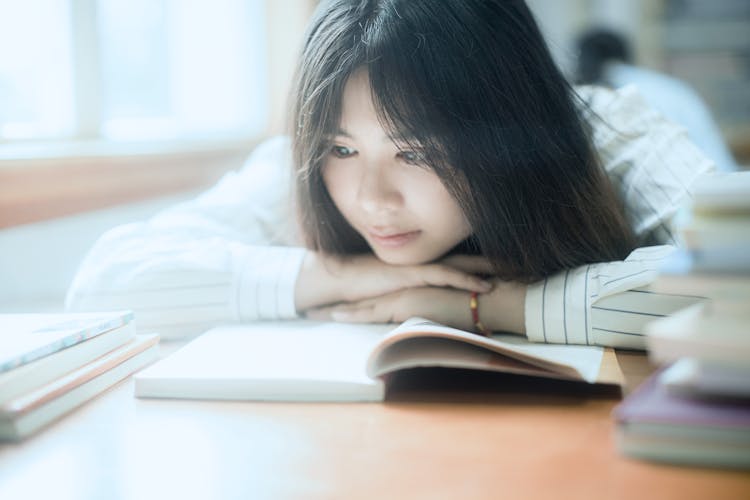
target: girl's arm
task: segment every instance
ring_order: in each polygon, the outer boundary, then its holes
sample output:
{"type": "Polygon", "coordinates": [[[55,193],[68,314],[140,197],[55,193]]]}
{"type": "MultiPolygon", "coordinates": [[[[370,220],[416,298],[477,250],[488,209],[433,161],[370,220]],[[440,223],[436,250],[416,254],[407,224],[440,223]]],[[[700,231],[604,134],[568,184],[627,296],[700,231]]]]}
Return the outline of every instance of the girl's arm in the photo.
{"type": "Polygon", "coordinates": [[[67,295],[66,306],[71,310],[134,309],[140,330],[158,330],[166,337],[190,335],[222,322],[270,318],[287,318],[296,316],[293,298],[294,283],[305,254],[304,249],[288,246],[294,237],[285,222],[289,211],[286,154],[289,145],[285,139],[278,138],[267,141],[254,152],[240,171],[227,174],[216,186],[194,199],[165,210],[147,221],[124,225],[108,231],[97,241],[80,266],[67,295]]]}
{"type": "Polygon", "coordinates": [[[703,300],[699,297],[655,293],[648,290],[648,285],[656,279],[658,270],[673,251],[674,247],[665,245],[637,249],[621,262],[597,263],[562,272],[529,286],[525,300],[526,333],[529,340],[541,342],[601,345],[645,350],[644,326],[651,321],[703,300]]]}
{"type": "MultiPolygon", "coordinates": [[[[536,342],[599,345],[637,349],[645,349],[643,329],[646,323],[703,300],[699,297],[649,292],[648,286],[655,278],[662,262],[673,250],[672,246],[638,248],[625,261],[592,264],[561,272],[533,285],[496,281],[492,291],[479,295],[479,319],[487,329],[521,334],[536,342]]],[[[313,319],[363,323],[398,322],[417,316],[469,331],[475,330],[469,304],[469,292],[442,287],[421,287],[404,289],[378,297],[311,310],[307,315],[313,319]]]]}

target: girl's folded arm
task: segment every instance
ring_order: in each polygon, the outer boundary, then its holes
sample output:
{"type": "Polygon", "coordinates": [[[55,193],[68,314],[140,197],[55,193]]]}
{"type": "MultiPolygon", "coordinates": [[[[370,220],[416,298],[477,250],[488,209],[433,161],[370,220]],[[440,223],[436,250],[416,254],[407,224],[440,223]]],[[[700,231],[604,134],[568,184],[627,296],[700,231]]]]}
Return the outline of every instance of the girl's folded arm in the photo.
{"type": "Polygon", "coordinates": [[[648,286],[657,278],[660,265],[674,251],[671,245],[637,248],[624,261],[592,264],[561,272],[528,287],[525,305],[526,336],[533,341],[555,343],[600,345],[638,349],[645,349],[644,327],[647,323],[704,299],[689,296],[661,294],[649,291],[648,286]]]}
{"type": "Polygon", "coordinates": [[[116,228],[103,235],[90,252],[81,266],[68,292],[66,304],[68,309],[80,311],[115,309],[133,309],[140,329],[159,330],[172,336],[195,333],[220,323],[262,319],[292,318],[296,316],[293,300],[294,281],[305,253],[303,248],[247,244],[218,237],[205,236],[197,238],[181,231],[165,232],[146,223],[136,223],[116,228]]]}
{"type": "Polygon", "coordinates": [[[300,247],[286,246],[293,238],[287,229],[289,182],[284,180],[289,168],[287,163],[288,145],[286,139],[273,139],[258,147],[241,170],[228,174],[212,188],[196,198],[165,210],[147,221],[129,224],[109,230],[97,241],[80,266],[67,295],[66,307],[70,310],[134,309],[140,329],[157,329],[168,335],[180,336],[195,333],[220,323],[258,319],[294,318],[293,286],[306,251],[300,247]]]}

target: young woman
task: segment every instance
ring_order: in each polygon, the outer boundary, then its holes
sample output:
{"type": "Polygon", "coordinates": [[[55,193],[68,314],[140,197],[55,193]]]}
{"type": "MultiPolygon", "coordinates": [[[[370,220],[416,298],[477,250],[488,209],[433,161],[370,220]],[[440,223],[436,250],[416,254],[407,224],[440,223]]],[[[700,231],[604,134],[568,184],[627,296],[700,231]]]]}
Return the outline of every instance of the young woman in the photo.
{"type": "Polygon", "coordinates": [[[194,334],[221,322],[307,317],[352,322],[398,322],[416,315],[483,334],[492,329],[515,332],[535,341],[642,347],[642,324],[685,303],[683,299],[645,292],[675,242],[669,223],[698,175],[713,167],[678,128],[648,109],[633,90],[572,89],[555,66],[531,13],[522,0],[334,0],[321,4],[308,30],[292,96],[291,141],[278,137],[259,147],[240,171],[229,174],[207,193],[145,221],[107,231],[86,257],[68,293],[67,304],[73,310],[133,308],[141,329],[157,329],[167,336],[194,334]]]}

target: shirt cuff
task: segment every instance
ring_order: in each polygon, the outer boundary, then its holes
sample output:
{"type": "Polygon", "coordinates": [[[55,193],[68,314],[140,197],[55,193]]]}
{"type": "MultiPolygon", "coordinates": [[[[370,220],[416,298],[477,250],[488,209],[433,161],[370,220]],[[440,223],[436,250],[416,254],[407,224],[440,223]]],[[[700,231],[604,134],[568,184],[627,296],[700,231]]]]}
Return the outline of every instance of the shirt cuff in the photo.
{"type": "Polygon", "coordinates": [[[294,301],[294,288],[299,271],[306,252],[305,248],[291,247],[255,247],[245,256],[237,288],[237,312],[239,321],[291,319],[298,317],[294,301]]]}
{"type": "Polygon", "coordinates": [[[534,342],[565,344],[590,344],[589,319],[589,294],[587,288],[592,266],[588,265],[559,273],[527,287],[525,306],[525,322],[527,338],[534,342]]]}

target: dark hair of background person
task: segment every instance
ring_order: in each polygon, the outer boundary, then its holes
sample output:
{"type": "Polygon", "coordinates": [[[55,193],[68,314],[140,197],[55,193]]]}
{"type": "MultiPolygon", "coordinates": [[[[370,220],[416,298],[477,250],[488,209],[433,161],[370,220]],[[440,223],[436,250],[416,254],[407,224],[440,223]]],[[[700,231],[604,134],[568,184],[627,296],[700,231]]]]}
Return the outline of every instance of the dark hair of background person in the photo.
{"type": "Polygon", "coordinates": [[[592,29],[581,36],[577,42],[579,54],[575,75],[575,83],[580,84],[602,84],[604,68],[608,62],[617,61],[630,64],[632,57],[630,47],[622,35],[606,29],[592,29]]]}
{"type": "Polygon", "coordinates": [[[598,160],[574,92],[556,66],[527,4],[518,0],[334,0],[321,3],[309,27],[291,95],[291,131],[296,172],[296,201],[301,227],[310,248],[332,254],[346,255],[370,251],[364,239],[347,223],[330,198],[321,174],[340,121],[342,92],[349,76],[361,67],[367,69],[375,109],[385,129],[397,140],[420,152],[426,168],[433,169],[462,208],[474,233],[454,251],[484,255],[492,264],[495,274],[503,279],[533,282],[552,273],[588,263],[623,259],[635,247],[635,239],[624,214],[623,207],[598,160]]]}

